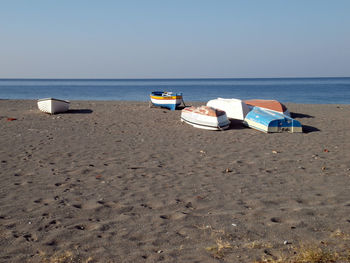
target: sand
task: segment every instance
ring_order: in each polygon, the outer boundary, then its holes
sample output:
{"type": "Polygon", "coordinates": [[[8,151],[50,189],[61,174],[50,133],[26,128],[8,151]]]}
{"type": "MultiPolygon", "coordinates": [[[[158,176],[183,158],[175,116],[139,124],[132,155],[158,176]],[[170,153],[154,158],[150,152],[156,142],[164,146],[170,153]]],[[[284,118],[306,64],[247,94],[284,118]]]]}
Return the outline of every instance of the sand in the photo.
{"type": "Polygon", "coordinates": [[[35,100],[0,100],[0,262],[73,262],[252,262],[287,254],[301,244],[323,246],[341,253],[350,249],[350,105],[316,105],[286,104],[294,117],[303,124],[304,134],[281,133],[267,134],[232,123],[231,129],[224,131],[208,131],[195,128],[179,121],[181,112],[149,107],[147,102],[131,102],[73,101],[67,113],[52,116],[38,111],[35,100]]]}

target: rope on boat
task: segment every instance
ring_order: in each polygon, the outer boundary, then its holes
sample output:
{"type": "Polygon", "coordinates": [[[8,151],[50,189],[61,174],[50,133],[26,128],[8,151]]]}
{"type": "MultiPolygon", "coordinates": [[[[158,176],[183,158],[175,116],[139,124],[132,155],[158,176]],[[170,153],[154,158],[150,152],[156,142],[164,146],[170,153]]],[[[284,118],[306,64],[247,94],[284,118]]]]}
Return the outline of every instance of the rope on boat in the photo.
{"type": "Polygon", "coordinates": [[[187,107],[183,99],[183,96],[182,98],[182,102],[185,108],[186,107],[187,107]]]}

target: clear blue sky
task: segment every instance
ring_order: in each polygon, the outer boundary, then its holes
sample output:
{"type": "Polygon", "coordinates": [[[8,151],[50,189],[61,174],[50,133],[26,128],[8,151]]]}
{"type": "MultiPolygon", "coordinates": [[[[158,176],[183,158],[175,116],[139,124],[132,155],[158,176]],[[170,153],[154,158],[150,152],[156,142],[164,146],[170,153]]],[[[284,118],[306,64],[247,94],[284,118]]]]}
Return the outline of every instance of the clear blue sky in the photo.
{"type": "Polygon", "coordinates": [[[105,0],[0,0],[0,78],[185,78],[198,77],[202,78],[221,77],[298,77],[350,76],[350,0],[344,0],[211,0],[139,0],[111,1],[105,0]]]}

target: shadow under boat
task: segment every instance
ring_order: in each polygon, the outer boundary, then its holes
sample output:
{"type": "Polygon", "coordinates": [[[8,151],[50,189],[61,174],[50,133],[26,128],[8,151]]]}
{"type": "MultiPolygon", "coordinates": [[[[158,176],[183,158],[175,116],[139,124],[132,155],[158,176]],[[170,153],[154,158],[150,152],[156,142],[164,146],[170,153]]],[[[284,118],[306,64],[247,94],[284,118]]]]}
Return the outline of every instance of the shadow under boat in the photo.
{"type": "Polygon", "coordinates": [[[90,109],[69,109],[68,111],[60,113],[63,114],[90,114],[94,111],[90,109]]]}
{"type": "Polygon", "coordinates": [[[292,118],[313,118],[315,117],[307,114],[299,113],[291,112],[290,114],[292,118]]]}
{"type": "MultiPolygon", "coordinates": [[[[308,133],[321,131],[317,128],[312,126],[306,125],[302,125],[303,134],[304,133],[308,133]]],[[[291,112],[291,117],[294,118],[314,118],[314,116],[306,114],[301,113],[291,112]]]]}
{"type": "Polygon", "coordinates": [[[312,126],[305,125],[302,125],[303,134],[304,133],[308,133],[321,131],[317,128],[312,126]]]}
{"type": "Polygon", "coordinates": [[[229,129],[239,130],[240,129],[248,129],[248,127],[244,125],[242,120],[233,119],[229,119],[230,122],[229,129]]]}

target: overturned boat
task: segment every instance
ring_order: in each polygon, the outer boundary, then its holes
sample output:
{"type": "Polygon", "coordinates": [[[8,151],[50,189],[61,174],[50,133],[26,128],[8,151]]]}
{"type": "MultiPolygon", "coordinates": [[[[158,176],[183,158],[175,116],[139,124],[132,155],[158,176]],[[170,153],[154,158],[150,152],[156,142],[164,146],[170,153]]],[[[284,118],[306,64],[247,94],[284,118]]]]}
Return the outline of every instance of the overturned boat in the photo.
{"type": "Polygon", "coordinates": [[[183,101],[182,93],[177,93],[161,91],[153,91],[155,92],[151,92],[150,96],[151,102],[154,106],[156,106],[170,109],[171,110],[175,110],[183,101]]]}
{"type": "Polygon", "coordinates": [[[268,110],[258,107],[254,107],[246,116],[243,123],[249,127],[267,133],[278,132],[282,132],[287,131],[293,133],[302,132],[302,126],[300,122],[286,115],[268,110]]]}
{"type": "Polygon", "coordinates": [[[218,98],[216,99],[210,100],[207,102],[207,106],[208,106],[224,111],[229,119],[232,119],[243,120],[250,110],[250,109],[246,103],[239,99],[233,99],[235,98],[229,99],[222,98],[218,98]]]}
{"type": "Polygon", "coordinates": [[[44,98],[38,100],[37,103],[39,110],[46,113],[53,114],[60,113],[68,111],[70,102],[66,100],[57,99],[53,98],[44,98]]]}
{"type": "Polygon", "coordinates": [[[193,127],[210,130],[223,130],[229,128],[230,122],[227,117],[225,112],[220,110],[215,109],[211,107],[207,106],[193,107],[188,107],[183,109],[181,113],[181,121],[185,122],[193,126],[193,127]]]}
{"type": "Polygon", "coordinates": [[[283,114],[289,116],[290,116],[290,113],[285,105],[280,102],[276,100],[271,100],[257,99],[254,99],[250,100],[245,100],[244,102],[251,108],[255,107],[259,107],[271,111],[283,114]]]}

